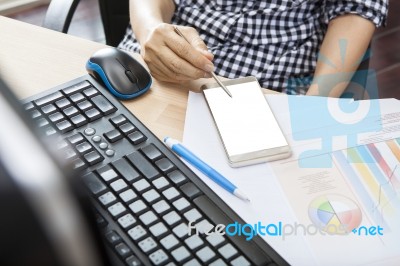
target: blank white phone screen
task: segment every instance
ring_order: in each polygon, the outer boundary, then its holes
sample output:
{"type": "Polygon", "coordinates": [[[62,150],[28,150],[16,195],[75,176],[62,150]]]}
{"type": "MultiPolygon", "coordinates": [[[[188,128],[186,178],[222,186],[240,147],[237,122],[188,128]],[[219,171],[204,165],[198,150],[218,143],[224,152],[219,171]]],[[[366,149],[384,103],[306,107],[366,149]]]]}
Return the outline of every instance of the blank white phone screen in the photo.
{"type": "Polygon", "coordinates": [[[258,82],[256,80],[233,85],[226,86],[232,94],[232,98],[227,95],[220,87],[206,89],[203,91],[227,154],[231,161],[250,160],[258,157],[269,156],[282,152],[278,149],[273,148],[288,147],[288,144],[272,111],[262,92],[258,82]]]}

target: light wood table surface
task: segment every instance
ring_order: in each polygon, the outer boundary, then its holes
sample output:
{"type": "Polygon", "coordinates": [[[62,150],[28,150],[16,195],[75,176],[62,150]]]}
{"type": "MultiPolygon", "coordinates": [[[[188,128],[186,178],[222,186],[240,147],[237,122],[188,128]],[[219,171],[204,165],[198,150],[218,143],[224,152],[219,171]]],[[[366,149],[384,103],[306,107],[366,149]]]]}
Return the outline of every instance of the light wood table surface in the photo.
{"type": "MultiPolygon", "coordinates": [[[[78,77],[87,74],[85,67],[86,62],[93,53],[99,49],[106,47],[106,45],[82,39],[0,16],[0,75],[3,79],[13,90],[19,99],[25,98],[78,77]]],[[[182,140],[185,115],[189,89],[199,89],[201,85],[207,82],[215,82],[211,79],[206,79],[186,84],[177,84],[163,83],[153,79],[153,84],[149,92],[135,99],[123,102],[125,106],[141,120],[158,138],[162,139],[167,136],[182,140]]],[[[133,54],[135,58],[143,62],[139,54],[133,54]]]]}

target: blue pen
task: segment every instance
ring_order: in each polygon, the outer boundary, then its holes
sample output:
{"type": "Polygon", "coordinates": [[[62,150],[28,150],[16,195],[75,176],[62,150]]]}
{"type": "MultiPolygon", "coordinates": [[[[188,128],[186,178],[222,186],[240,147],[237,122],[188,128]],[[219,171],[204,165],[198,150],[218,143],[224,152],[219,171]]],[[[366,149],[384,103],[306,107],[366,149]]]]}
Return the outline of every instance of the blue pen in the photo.
{"type": "Polygon", "coordinates": [[[163,140],[167,146],[178,155],[184,159],[199,170],[204,174],[226,190],[241,199],[245,200],[250,201],[249,198],[234,185],[228,180],[214,169],[208,165],[186,148],[178,141],[171,138],[167,137],[163,140]]]}

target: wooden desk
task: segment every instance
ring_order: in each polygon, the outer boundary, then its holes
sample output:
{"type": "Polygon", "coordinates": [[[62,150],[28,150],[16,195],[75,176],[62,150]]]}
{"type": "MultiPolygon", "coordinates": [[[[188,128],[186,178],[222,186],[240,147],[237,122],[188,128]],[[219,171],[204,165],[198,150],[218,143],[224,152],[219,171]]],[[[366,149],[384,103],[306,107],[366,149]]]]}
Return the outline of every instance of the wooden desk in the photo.
{"type": "MultiPolygon", "coordinates": [[[[86,61],[96,50],[107,47],[103,44],[97,43],[42,28],[0,16],[0,75],[13,90],[19,98],[25,98],[80,76],[87,74],[85,67],[86,61]]],[[[139,98],[124,102],[125,106],[132,112],[161,139],[167,136],[182,139],[188,92],[183,86],[158,82],[153,79],[153,85],[149,92],[139,98]]],[[[139,55],[135,54],[136,59],[142,60],[139,55]]]]}
{"type": "MultiPolygon", "coordinates": [[[[86,40],[28,24],[0,16],[0,75],[13,90],[20,99],[25,98],[83,75],[87,74],[85,67],[87,59],[97,50],[106,47],[106,45],[86,40]]],[[[136,99],[124,102],[125,106],[133,113],[151,130],[161,139],[167,136],[182,140],[185,115],[189,88],[194,89],[199,89],[201,85],[207,82],[214,82],[213,79],[204,79],[185,84],[178,84],[162,83],[153,79],[153,84],[149,92],[136,99]]],[[[135,58],[143,62],[139,54],[134,54],[135,58]]]]}

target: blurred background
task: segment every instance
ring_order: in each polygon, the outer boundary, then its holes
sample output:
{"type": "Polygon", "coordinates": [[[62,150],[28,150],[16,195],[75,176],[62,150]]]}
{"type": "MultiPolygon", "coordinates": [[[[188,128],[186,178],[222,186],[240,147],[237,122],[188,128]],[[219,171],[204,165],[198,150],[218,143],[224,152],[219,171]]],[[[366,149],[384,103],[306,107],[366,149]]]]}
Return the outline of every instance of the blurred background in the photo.
{"type": "MultiPolygon", "coordinates": [[[[389,13],[387,26],[380,28],[375,32],[372,44],[372,56],[370,60],[370,68],[376,72],[380,98],[395,98],[400,99],[400,15],[400,1],[391,0],[389,6],[389,13]]],[[[98,0],[81,0],[74,15],[71,25],[68,32],[70,34],[97,42],[105,43],[105,38],[98,4],[98,0]]],[[[50,0],[0,0],[0,14],[22,21],[36,25],[41,26],[50,0]]]]}

